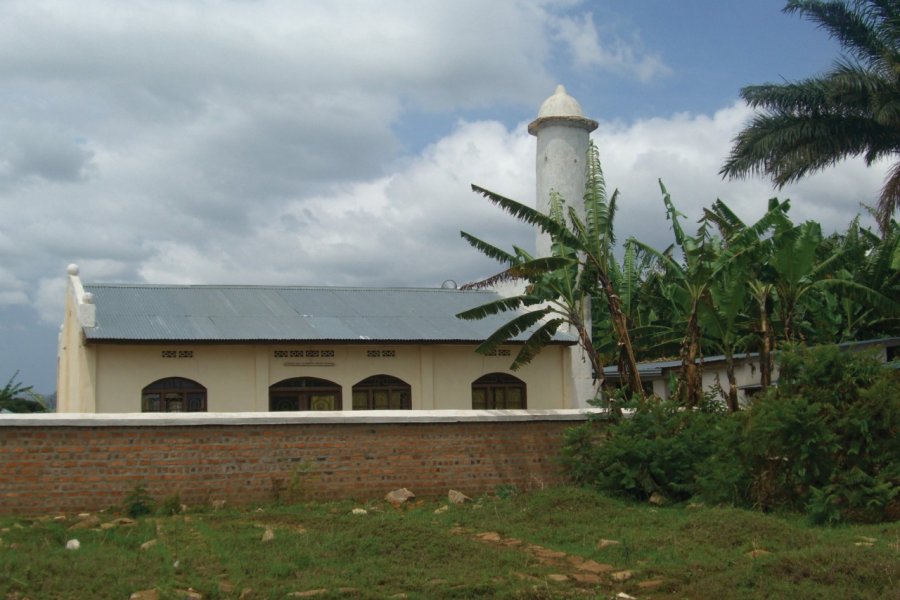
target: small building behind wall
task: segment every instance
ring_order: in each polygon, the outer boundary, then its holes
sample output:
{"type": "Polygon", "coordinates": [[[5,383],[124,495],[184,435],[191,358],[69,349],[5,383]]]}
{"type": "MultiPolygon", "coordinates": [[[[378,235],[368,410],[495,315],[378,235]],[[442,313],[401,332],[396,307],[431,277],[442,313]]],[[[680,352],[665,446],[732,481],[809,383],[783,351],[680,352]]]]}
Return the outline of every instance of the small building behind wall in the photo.
{"type": "MultiPolygon", "coordinates": [[[[680,375],[682,364],[680,360],[660,360],[638,363],[638,369],[643,385],[648,393],[652,393],[662,399],[670,398],[672,385],[680,375]]],[[[760,359],[759,354],[754,352],[736,354],[733,359],[736,383],[739,393],[739,402],[744,403],[748,402],[761,390],[760,359]]],[[[878,361],[895,365],[900,356],[900,336],[841,343],[837,346],[845,351],[862,351],[871,353],[878,361]]],[[[707,393],[728,389],[728,383],[725,357],[721,355],[702,357],[702,389],[707,393]]],[[[615,366],[604,368],[604,376],[612,385],[620,385],[621,378],[615,366]]],[[[773,369],[773,380],[777,385],[778,373],[777,359],[773,369]]]]}
{"type": "Polygon", "coordinates": [[[187,286],[107,284],[83,285],[75,265],[69,268],[67,302],[58,355],[58,411],[87,413],[300,411],[315,410],[553,409],[574,407],[570,347],[576,343],[573,337],[559,333],[529,366],[514,372],[508,369],[527,333],[487,357],[475,352],[475,348],[509,318],[509,314],[476,321],[459,320],[455,314],[498,298],[494,292],[422,288],[354,288],[271,286],[187,286]]]}

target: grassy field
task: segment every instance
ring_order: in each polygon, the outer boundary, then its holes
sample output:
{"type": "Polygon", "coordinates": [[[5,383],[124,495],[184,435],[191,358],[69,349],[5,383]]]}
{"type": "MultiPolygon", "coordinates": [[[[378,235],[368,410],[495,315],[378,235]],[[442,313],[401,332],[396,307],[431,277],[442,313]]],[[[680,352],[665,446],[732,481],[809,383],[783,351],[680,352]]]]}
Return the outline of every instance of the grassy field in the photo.
{"type": "Polygon", "coordinates": [[[588,491],[566,488],[522,494],[507,493],[456,506],[437,501],[412,501],[398,510],[388,504],[320,503],[195,510],[172,516],[147,516],[132,523],[114,521],[123,515],[102,513],[90,517],[0,518],[0,600],[37,600],[46,598],[125,599],[136,591],[153,590],[158,598],[409,598],[613,598],[622,593],[635,598],[743,599],[747,598],[836,599],[900,598],[900,524],[827,528],[811,527],[801,517],[764,515],[740,510],[697,507],[658,508],[621,502],[588,491]],[[70,539],[79,539],[80,550],[65,550],[70,539]],[[353,514],[353,509],[365,509],[367,514],[353,514]]]}

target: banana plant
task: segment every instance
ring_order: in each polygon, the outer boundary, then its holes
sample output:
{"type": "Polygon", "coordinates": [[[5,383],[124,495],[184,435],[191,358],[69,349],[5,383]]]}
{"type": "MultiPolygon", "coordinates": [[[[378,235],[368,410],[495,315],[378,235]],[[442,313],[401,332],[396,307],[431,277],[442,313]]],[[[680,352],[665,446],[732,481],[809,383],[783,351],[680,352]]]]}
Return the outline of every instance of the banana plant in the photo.
{"type": "Polygon", "coordinates": [[[588,319],[591,297],[601,298],[608,312],[612,329],[617,339],[620,374],[640,404],[645,400],[627,322],[618,293],[610,276],[610,264],[615,241],[613,230],[617,191],[608,199],[597,148],[592,143],[588,150],[586,191],[583,199],[584,219],[556,193],[551,196],[551,212],[546,215],[530,207],[475,185],[472,189],[520,220],[550,235],[552,242],[552,256],[543,259],[532,257],[520,249],[511,254],[498,249],[465,232],[460,235],[478,250],[506,265],[503,272],[469,287],[486,287],[502,281],[519,280],[528,284],[523,294],[490,303],[459,314],[459,318],[476,319],[501,312],[531,308],[499,329],[476,350],[486,353],[499,344],[539,323],[544,324],[529,337],[513,364],[514,369],[528,363],[562,325],[567,325],[575,331],[596,375],[598,390],[603,386],[603,363],[594,345],[588,319]]]}
{"type": "Polygon", "coordinates": [[[671,246],[666,252],[661,252],[642,242],[634,240],[635,244],[656,259],[664,280],[663,295],[683,321],[683,334],[679,354],[682,364],[681,374],[674,394],[688,407],[698,406],[702,397],[701,374],[699,360],[701,353],[701,334],[699,322],[700,303],[709,302],[709,284],[715,270],[716,250],[713,246],[713,241],[704,222],[694,237],[686,234],[679,221],[684,215],[676,209],[664,184],[660,179],[659,183],[667,213],[667,219],[671,221],[676,245],[682,255],[682,262],[675,260],[671,246]]]}
{"type": "MultiPolygon", "coordinates": [[[[684,328],[679,355],[683,364],[675,395],[688,407],[696,406],[702,399],[702,377],[700,360],[703,348],[703,328],[700,321],[702,312],[707,323],[713,318],[719,323],[718,330],[723,332],[735,328],[743,307],[739,308],[745,297],[732,288],[745,285],[744,276],[746,266],[757,260],[766,232],[782,221],[787,207],[786,203],[770,202],[769,209],[754,225],[746,226],[719,200],[712,211],[701,219],[696,236],[686,234],[679,221],[684,215],[677,211],[664,184],[660,180],[659,184],[675,240],[675,246],[681,253],[681,263],[673,258],[673,248],[661,252],[640,241],[634,242],[656,258],[665,283],[664,294],[679,317],[675,324],[684,328]],[[728,232],[720,238],[711,234],[710,225],[716,225],[728,232]],[[712,290],[713,286],[720,286],[714,297],[712,290]],[[720,304],[724,313],[719,312],[720,304]]],[[[729,332],[727,346],[735,348],[735,332],[729,332]]]]}
{"type": "MultiPolygon", "coordinates": [[[[838,252],[841,257],[832,274],[832,278],[852,281],[886,298],[900,298],[900,264],[894,265],[895,256],[900,258],[900,228],[894,220],[892,226],[883,232],[883,237],[860,227],[858,216],[850,224],[845,232],[828,236],[822,245],[820,255],[825,257],[838,252]]],[[[815,327],[815,343],[831,343],[900,334],[900,314],[885,309],[882,303],[867,301],[864,295],[853,290],[832,287],[819,290],[815,309],[811,311],[815,327]]]]}
{"type": "MultiPolygon", "coordinates": [[[[704,220],[717,226],[725,246],[733,249],[742,247],[741,271],[749,299],[748,313],[755,323],[756,344],[752,344],[749,338],[744,338],[748,347],[756,346],[760,360],[760,384],[763,392],[771,385],[774,362],[775,338],[773,326],[774,296],[774,286],[767,263],[774,249],[770,232],[781,224],[790,224],[787,214],[790,207],[789,199],[782,202],[773,197],[768,203],[767,213],[751,227],[743,222],[720,198],[708,209],[704,209],[704,220]]],[[[736,398],[736,389],[732,397],[733,379],[729,378],[729,404],[736,398]]]]}
{"type": "Polygon", "coordinates": [[[730,411],[735,412],[739,409],[738,394],[734,360],[736,353],[746,349],[749,339],[747,326],[749,319],[747,312],[749,304],[749,290],[745,283],[747,272],[745,261],[736,261],[724,268],[712,282],[709,288],[709,302],[700,303],[698,319],[702,331],[704,347],[710,347],[724,356],[727,382],[726,402],[730,411]]]}
{"type": "MultiPolygon", "coordinates": [[[[832,249],[823,256],[819,253],[823,243],[820,224],[813,222],[806,222],[797,226],[777,228],[773,237],[774,251],[769,262],[774,273],[774,287],[783,330],[783,336],[786,341],[805,341],[806,336],[801,326],[823,292],[834,291],[862,307],[871,307],[889,319],[896,319],[900,314],[900,303],[870,286],[855,280],[848,269],[841,269],[845,249],[838,247],[832,249]]],[[[852,265],[853,271],[860,271],[863,265],[852,265]]]]}

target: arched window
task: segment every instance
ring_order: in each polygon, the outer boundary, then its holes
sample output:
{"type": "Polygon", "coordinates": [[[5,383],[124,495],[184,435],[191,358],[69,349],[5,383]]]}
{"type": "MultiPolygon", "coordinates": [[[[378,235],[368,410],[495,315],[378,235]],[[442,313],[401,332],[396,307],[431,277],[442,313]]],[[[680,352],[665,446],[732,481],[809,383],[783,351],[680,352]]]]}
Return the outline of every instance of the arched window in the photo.
{"type": "Polygon", "coordinates": [[[472,409],[527,409],[526,394],[526,383],[513,376],[502,373],[492,373],[481,377],[472,383],[472,409]]]}
{"type": "Polygon", "coordinates": [[[387,375],[376,375],[359,382],[352,387],[353,399],[353,410],[411,410],[411,389],[410,385],[395,377],[387,375]]]}
{"type": "Polygon", "coordinates": [[[195,381],[179,377],[159,379],[142,389],[142,412],[207,412],[207,391],[205,387],[195,381]]]}
{"type": "Polygon", "coordinates": [[[328,380],[309,377],[299,377],[281,381],[269,387],[269,411],[330,411],[341,410],[342,391],[340,385],[328,380]]]}

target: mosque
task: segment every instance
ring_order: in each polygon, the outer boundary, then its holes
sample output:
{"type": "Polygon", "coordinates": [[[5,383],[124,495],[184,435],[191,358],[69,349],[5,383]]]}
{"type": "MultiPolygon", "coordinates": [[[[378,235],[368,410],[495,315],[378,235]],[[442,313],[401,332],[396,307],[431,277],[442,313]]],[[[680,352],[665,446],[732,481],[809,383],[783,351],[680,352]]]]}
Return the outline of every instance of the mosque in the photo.
{"type": "MultiPolygon", "coordinates": [[[[77,265],[68,266],[67,303],[58,347],[58,411],[71,413],[242,412],[291,411],[564,409],[585,407],[593,392],[590,370],[575,337],[561,331],[530,364],[514,372],[508,369],[527,331],[487,357],[473,350],[511,317],[509,313],[476,321],[461,320],[454,315],[498,298],[499,291],[457,290],[452,284],[434,288],[125,284],[83,283],[77,265]]],[[[536,137],[537,209],[547,213],[551,189],[572,200],[583,197],[589,135],[599,124],[585,117],[578,102],[560,86],[543,104],[527,131],[536,137]]],[[[537,256],[550,255],[549,236],[536,234],[537,256]]]]}

